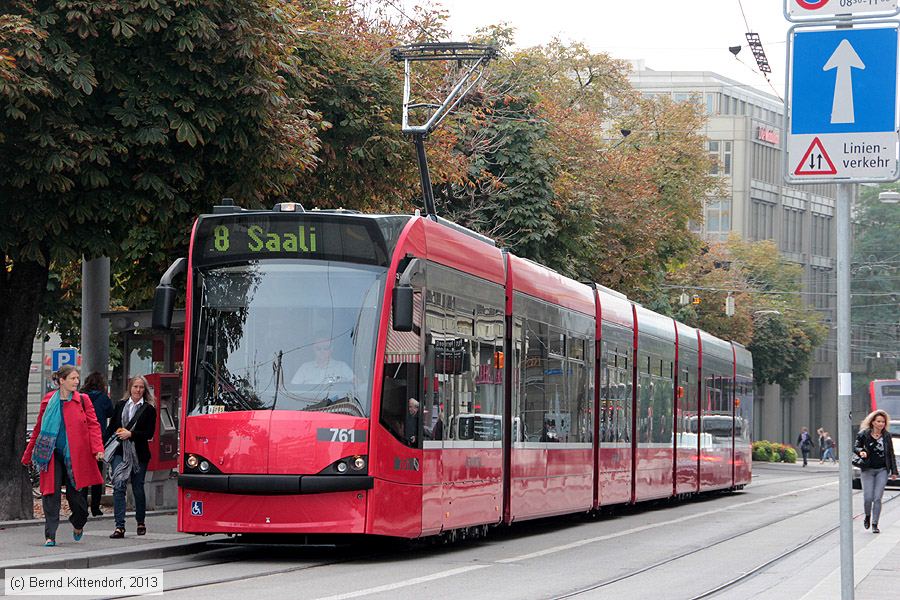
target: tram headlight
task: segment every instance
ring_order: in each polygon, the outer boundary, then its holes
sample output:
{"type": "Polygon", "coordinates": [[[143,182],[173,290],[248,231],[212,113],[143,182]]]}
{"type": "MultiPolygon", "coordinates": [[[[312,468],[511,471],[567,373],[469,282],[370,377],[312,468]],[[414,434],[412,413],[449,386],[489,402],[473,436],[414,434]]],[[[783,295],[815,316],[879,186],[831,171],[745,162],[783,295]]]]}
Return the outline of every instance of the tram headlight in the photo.
{"type": "Polygon", "coordinates": [[[187,466],[192,469],[196,469],[199,463],[198,459],[194,454],[189,454],[186,460],[187,466]]]}
{"type": "Polygon", "coordinates": [[[348,469],[348,466],[346,462],[342,461],[338,462],[336,466],[336,470],[340,473],[346,473],[348,469]]]}
{"type": "Polygon", "coordinates": [[[208,472],[210,468],[210,465],[208,461],[204,460],[199,462],[199,470],[204,473],[208,472]]]}
{"type": "Polygon", "coordinates": [[[360,456],[356,456],[353,460],[352,465],[353,469],[357,471],[363,471],[366,467],[366,461],[364,457],[360,456]]]}

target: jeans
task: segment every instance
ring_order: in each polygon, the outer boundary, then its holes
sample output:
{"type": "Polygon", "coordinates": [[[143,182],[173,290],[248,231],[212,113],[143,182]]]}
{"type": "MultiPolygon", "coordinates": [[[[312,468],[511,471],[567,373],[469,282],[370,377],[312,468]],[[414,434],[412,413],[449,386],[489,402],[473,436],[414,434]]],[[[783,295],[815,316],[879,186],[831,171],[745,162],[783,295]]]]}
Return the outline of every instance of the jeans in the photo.
{"type": "Polygon", "coordinates": [[[832,462],[836,462],[836,459],[834,457],[833,450],[834,449],[829,447],[825,449],[822,460],[823,462],[830,459],[832,462]]]}
{"type": "Polygon", "coordinates": [[[867,516],[871,515],[871,522],[877,524],[879,520],[881,509],[883,493],[887,482],[889,473],[887,468],[879,469],[861,469],[861,480],[864,496],[864,511],[867,516]]]}
{"type": "MultiPolygon", "coordinates": [[[[136,521],[139,525],[145,522],[146,502],[144,483],[148,463],[140,463],[130,477],[135,504],[136,521]]],[[[113,492],[115,527],[121,529],[125,529],[126,507],[126,494],[128,481],[113,484],[113,492]]],[[[113,473],[123,460],[122,456],[118,454],[112,457],[111,468],[113,473]]]]}
{"type": "Polygon", "coordinates": [[[803,466],[807,466],[808,460],[810,453],[810,449],[805,449],[801,448],[801,450],[803,461],[803,466]]]}
{"type": "Polygon", "coordinates": [[[59,522],[59,516],[61,505],[61,486],[66,485],[66,496],[71,512],[69,520],[74,529],[82,529],[88,518],[88,512],[86,490],[77,490],[74,481],[70,480],[63,457],[57,452],[54,456],[54,494],[44,494],[41,499],[42,507],[45,517],[45,538],[55,540],[59,522]]]}

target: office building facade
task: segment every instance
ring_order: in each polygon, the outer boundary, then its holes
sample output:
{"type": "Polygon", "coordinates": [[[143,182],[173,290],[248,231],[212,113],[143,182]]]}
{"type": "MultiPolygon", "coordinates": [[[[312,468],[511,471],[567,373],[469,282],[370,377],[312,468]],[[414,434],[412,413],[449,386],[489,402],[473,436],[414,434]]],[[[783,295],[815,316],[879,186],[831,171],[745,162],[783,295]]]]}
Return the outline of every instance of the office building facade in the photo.
{"type": "Polygon", "coordinates": [[[691,227],[709,241],[724,241],[733,232],[750,241],[773,240],[784,258],[803,267],[803,292],[805,302],[821,312],[830,332],[826,343],[816,350],[810,378],[792,395],[782,393],[778,385],[757,386],[753,438],[793,443],[801,426],[806,426],[813,430],[820,426],[832,432],[837,432],[836,344],[834,335],[836,266],[835,219],[836,187],[828,184],[789,185],[784,182],[782,150],[784,109],[782,101],[775,96],[711,72],[653,71],[637,61],[631,76],[632,85],[645,96],[666,95],[676,102],[696,102],[705,110],[708,120],[702,133],[707,137],[707,150],[717,160],[712,172],[722,178],[722,195],[706,199],[703,223],[691,227]]]}

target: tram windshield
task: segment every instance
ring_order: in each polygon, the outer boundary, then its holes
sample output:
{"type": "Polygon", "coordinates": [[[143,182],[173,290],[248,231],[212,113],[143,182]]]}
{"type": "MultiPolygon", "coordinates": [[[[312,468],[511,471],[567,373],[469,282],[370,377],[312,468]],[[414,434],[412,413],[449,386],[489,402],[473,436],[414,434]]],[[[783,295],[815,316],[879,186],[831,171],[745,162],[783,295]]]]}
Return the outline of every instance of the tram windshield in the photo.
{"type": "Polygon", "coordinates": [[[356,416],[369,416],[373,365],[377,333],[379,306],[384,290],[386,267],[313,260],[275,260],[201,269],[194,275],[195,331],[190,415],[256,410],[290,410],[326,412],[356,416]]]}
{"type": "Polygon", "coordinates": [[[900,417],[900,382],[875,382],[875,405],[877,409],[885,410],[893,418],[900,417]]]}

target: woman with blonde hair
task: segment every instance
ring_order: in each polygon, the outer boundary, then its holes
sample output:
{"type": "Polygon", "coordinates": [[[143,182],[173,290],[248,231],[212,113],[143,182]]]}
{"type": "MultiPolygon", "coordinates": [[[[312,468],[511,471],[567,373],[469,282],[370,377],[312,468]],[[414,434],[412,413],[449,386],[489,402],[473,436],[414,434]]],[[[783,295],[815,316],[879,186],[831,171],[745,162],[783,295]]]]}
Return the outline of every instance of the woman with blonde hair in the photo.
{"type": "Polygon", "coordinates": [[[898,467],[888,426],[891,417],[883,410],[875,410],[862,421],[860,430],[856,438],[854,452],[860,459],[861,481],[864,494],[864,528],[869,529],[871,523],[873,533],[880,533],[878,522],[880,516],[883,494],[888,478],[896,479],[898,475],[898,467]]]}
{"type": "Polygon", "coordinates": [[[145,377],[138,375],[129,380],[127,395],[114,407],[108,435],[117,437],[120,441],[119,447],[113,455],[110,463],[114,505],[115,529],[109,538],[120,539],[125,537],[126,496],[127,486],[131,482],[134,499],[137,524],[136,533],[143,536],[146,532],[145,519],[146,506],[144,483],[147,467],[151,457],[149,446],[149,442],[154,436],[156,428],[156,411],[152,404],[153,395],[145,377]]]}

